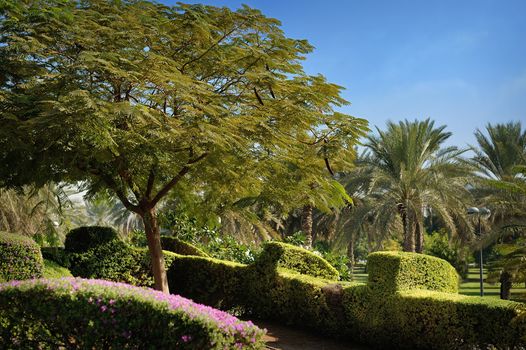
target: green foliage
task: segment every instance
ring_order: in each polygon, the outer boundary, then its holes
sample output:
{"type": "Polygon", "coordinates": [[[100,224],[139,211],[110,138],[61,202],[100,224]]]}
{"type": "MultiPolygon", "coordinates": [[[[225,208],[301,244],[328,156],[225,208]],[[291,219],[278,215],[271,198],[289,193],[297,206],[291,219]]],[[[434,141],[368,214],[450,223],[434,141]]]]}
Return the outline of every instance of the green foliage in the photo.
{"type": "Polygon", "coordinates": [[[463,278],[467,278],[468,266],[468,260],[470,256],[468,247],[462,246],[456,242],[450,242],[447,232],[440,230],[440,231],[431,233],[425,237],[426,245],[424,251],[425,254],[434,256],[448,261],[457,271],[463,278]]]}
{"type": "Polygon", "coordinates": [[[9,233],[0,231],[0,281],[20,280],[36,278],[42,277],[43,269],[43,259],[38,245],[31,238],[17,234],[9,233]]]}
{"type": "Polygon", "coordinates": [[[352,272],[350,268],[350,261],[349,257],[345,254],[341,254],[330,249],[330,247],[327,241],[317,241],[314,245],[314,250],[320,253],[325,260],[338,271],[340,280],[345,281],[350,281],[352,278],[352,272]]]}
{"type": "Polygon", "coordinates": [[[42,247],[40,248],[43,258],[46,260],[52,261],[56,263],[61,266],[68,267],[70,266],[68,255],[68,254],[63,247],[42,247]]]}
{"type": "MultiPolygon", "coordinates": [[[[75,253],[69,254],[70,268],[71,273],[75,276],[87,278],[103,279],[118,282],[122,282],[138,286],[144,286],[149,287],[153,286],[153,278],[151,266],[151,259],[147,249],[132,247],[120,240],[117,239],[101,244],[83,253],[75,253]]],[[[168,267],[170,265],[175,255],[169,252],[163,252],[164,258],[168,267]]]]}
{"type": "Polygon", "coordinates": [[[69,277],[73,277],[70,271],[66,268],[62,266],[51,260],[48,260],[44,259],[43,276],[45,278],[54,278],[69,277]]]}
{"type": "Polygon", "coordinates": [[[279,242],[268,242],[263,245],[263,250],[257,260],[257,265],[266,266],[271,269],[275,269],[276,267],[283,268],[303,274],[333,280],[339,280],[339,272],[324,259],[316,254],[305,249],[288,244],[279,242]]]}
{"type": "Polygon", "coordinates": [[[232,261],[245,264],[249,264],[254,262],[259,254],[259,249],[247,244],[242,243],[237,239],[228,235],[221,236],[217,231],[207,244],[202,244],[202,247],[214,258],[232,261]]]}
{"type": "Polygon", "coordinates": [[[168,236],[161,236],[161,241],[162,249],[168,251],[182,255],[192,255],[205,257],[209,256],[204,251],[197,247],[176,237],[168,236]]]}
{"type": "Polygon", "coordinates": [[[524,304],[464,296],[456,294],[418,290],[406,291],[388,295],[380,294],[367,286],[344,288],[343,304],[348,322],[347,326],[353,338],[370,344],[379,348],[402,349],[453,349],[494,348],[504,349],[521,348],[526,345],[526,340],[521,338],[526,330],[526,322],[519,317],[525,312],[524,304]]]}
{"type": "Polygon", "coordinates": [[[402,291],[414,289],[425,289],[429,290],[456,293],[458,292],[459,277],[455,269],[445,260],[423,254],[399,252],[377,252],[369,255],[368,259],[367,268],[369,275],[369,279],[368,284],[374,289],[383,293],[393,293],[397,291],[402,291]]]}
{"type": "Polygon", "coordinates": [[[66,236],[65,247],[66,252],[71,253],[83,253],[94,247],[96,247],[101,244],[109,242],[118,238],[118,234],[112,227],[96,226],[86,226],[82,227],[79,227],[70,231],[66,236]]]}
{"type": "MultiPolygon", "coordinates": [[[[317,332],[350,338],[382,348],[405,349],[423,349],[492,348],[509,348],[526,345],[526,340],[520,340],[526,330],[526,311],[524,304],[462,296],[457,294],[419,290],[380,292],[377,288],[353,283],[339,284],[330,281],[257,264],[245,265],[209,258],[190,256],[177,256],[168,273],[171,289],[181,294],[214,306],[243,313],[248,317],[267,319],[312,330],[317,332]]],[[[416,276],[417,282],[409,284],[415,286],[422,281],[416,276]]]]}
{"type": "Polygon", "coordinates": [[[124,284],[98,280],[68,279],[39,280],[6,284],[0,285],[0,343],[3,349],[173,349],[187,350],[262,349],[264,345],[262,341],[263,332],[251,323],[241,321],[230,315],[178,296],[165,294],[153,290],[134,287],[124,284]]]}

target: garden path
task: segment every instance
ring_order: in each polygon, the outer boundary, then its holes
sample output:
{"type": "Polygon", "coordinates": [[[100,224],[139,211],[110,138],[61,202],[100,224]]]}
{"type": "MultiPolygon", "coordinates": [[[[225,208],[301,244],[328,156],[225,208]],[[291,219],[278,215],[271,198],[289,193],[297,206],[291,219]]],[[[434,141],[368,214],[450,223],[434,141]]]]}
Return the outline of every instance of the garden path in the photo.
{"type": "Polygon", "coordinates": [[[348,341],[340,341],[317,335],[307,332],[263,321],[254,321],[260,328],[267,328],[267,334],[264,338],[267,345],[266,349],[273,350],[367,350],[368,348],[362,345],[358,345],[352,344],[348,341]]]}

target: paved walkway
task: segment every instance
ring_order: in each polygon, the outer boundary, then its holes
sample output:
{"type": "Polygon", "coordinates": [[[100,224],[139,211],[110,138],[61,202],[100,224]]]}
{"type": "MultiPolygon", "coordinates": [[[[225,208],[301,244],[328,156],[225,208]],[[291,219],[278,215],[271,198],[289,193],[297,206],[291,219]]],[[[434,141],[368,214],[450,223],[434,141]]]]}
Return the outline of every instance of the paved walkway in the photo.
{"type": "Polygon", "coordinates": [[[360,345],[354,345],[346,341],[340,341],[302,331],[263,321],[255,321],[254,323],[261,328],[267,328],[267,334],[264,339],[267,345],[267,349],[278,350],[368,350],[367,347],[360,345]]]}

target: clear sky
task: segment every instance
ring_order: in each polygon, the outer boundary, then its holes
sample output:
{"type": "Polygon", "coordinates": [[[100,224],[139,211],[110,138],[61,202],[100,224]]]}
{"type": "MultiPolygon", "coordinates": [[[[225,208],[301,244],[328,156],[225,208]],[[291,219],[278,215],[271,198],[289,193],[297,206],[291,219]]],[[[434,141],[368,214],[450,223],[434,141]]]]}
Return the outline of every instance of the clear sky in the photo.
{"type": "MultiPolygon", "coordinates": [[[[521,120],[526,127],[526,0],[272,0],[203,0],[186,2],[238,8],[243,3],[261,10],[265,15],[279,19],[287,36],[307,40],[316,47],[303,64],[309,74],[322,73],[332,82],[345,87],[343,95],[352,105],[343,108],[343,112],[367,119],[371,126],[384,127],[387,120],[418,119],[430,117],[439,125],[446,125],[453,134],[449,143],[461,146],[474,143],[473,131],[477,128],[482,129],[489,122],[493,123],[521,120]]],[[[164,0],[168,5],[175,2],[164,0]]]]}

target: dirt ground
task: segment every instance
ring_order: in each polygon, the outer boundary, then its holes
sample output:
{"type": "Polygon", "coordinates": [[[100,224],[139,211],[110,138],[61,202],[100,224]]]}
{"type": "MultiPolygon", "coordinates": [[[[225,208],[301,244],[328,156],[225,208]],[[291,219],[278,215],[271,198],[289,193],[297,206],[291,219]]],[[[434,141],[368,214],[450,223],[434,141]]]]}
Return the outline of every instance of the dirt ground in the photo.
{"type": "Polygon", "coordinates": [[[263,321],[255,321],[254,323],[261,328],[267,328],[267,334],[265,337],[265,341],[267,345],[267,349],[292,350],[370,350],[362,345],[356,345],[352,344],[347,341],[340,341],[302,331],[263,321]]]}

